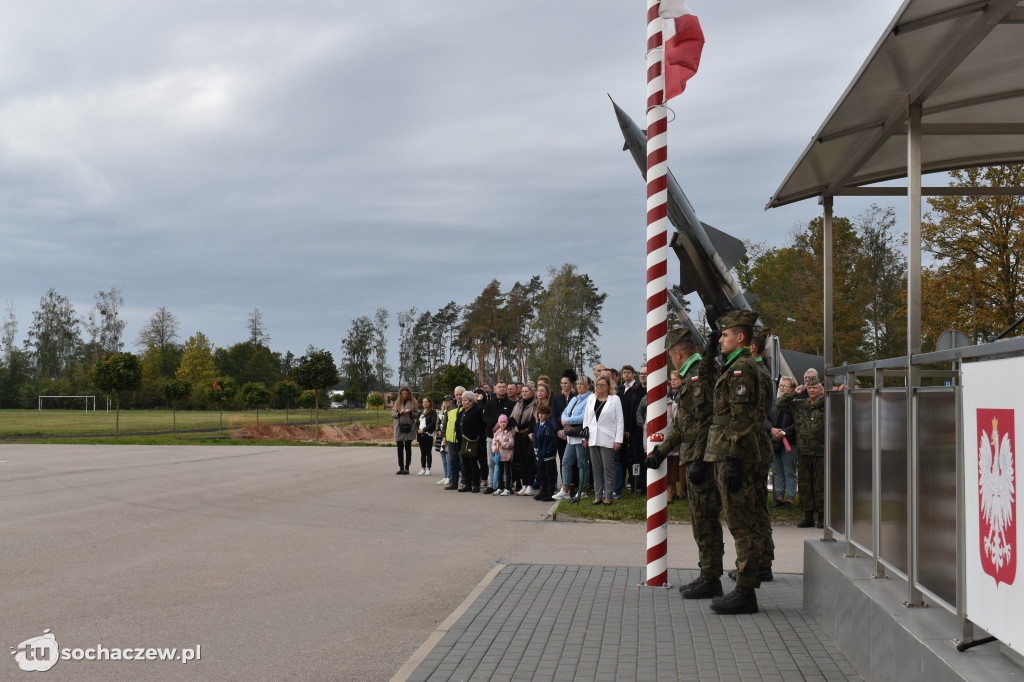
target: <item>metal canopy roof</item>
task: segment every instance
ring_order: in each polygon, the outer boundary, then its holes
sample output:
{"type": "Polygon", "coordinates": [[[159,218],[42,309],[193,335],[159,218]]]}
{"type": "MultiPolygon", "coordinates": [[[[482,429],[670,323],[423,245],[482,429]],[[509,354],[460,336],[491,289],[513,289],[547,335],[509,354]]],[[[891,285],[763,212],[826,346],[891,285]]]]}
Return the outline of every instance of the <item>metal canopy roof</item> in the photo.
{"type": "Polygon", "coordinates": [[[909,105],[922,105],[922,173],[1024,161],[1024,0],[906,0],[817,133],[766,206],[772,208],[817,196],[833,196],[853,187],[907,176],[907,114],[909,105]]]}

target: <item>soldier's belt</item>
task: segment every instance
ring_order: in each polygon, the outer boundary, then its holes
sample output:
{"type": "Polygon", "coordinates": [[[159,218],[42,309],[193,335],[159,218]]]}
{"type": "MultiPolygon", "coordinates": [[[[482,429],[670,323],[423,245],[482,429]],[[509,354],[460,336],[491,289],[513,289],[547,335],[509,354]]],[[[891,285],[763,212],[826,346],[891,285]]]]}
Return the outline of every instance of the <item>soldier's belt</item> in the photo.
{"type": "Polygon", "coordinates": [[[712,424],[715,425],[728,426],[731,422],[731,417],[724,415],[714,415],[712,420],[712,424]]]}

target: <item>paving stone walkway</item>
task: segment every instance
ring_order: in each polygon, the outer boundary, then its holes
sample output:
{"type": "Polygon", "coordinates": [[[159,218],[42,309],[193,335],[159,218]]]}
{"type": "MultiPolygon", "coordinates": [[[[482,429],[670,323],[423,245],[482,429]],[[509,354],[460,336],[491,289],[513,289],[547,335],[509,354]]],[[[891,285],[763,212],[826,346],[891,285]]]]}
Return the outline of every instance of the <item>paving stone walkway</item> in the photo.
{"type": "MultiPolygon", "coordinates": [[[[672,586],[669,590],[640,587],[644,569],[634,567],[538,565],[506,565],[411,673],[409,680],[463,680],[606,681],[629,680],[808,681],[862,680],[831,640],[802,611],[803,576],[782,573],[758,590],[760,614],[739,616],[718,616],[709,609],[710,600],[682,600],[676,587],[695,578],[697,571],[670,569],[668,575],[672,586]]],[[[723,585],[728,592],[734,583],[723,577],[723,585]]]]}

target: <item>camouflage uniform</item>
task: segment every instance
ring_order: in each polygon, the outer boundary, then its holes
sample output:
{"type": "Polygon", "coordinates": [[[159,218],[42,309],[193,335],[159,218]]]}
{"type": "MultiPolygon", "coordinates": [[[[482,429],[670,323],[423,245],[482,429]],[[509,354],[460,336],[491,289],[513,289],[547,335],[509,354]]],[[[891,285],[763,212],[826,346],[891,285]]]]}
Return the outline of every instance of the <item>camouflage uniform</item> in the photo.
{"type": "Polygon", "coordinates": [[[722,506],[715,478],[710,466],[700,486],[689,482],[687,468],[690,462],[703,456],[711,423],[714,364],[713,360],[703,360],[699,354],[693,354],[679,371],[683,381],[676,398],[678,408],[672,428],[658,450],[668,452],[680,446],[681,475],[685,477],[694,538],[698,547],[701,575],[710,579],[719,579],[723,572],[724,541],[720,518],[722,506]]]}
{"type": "Polygon", "coordinates": [[[781,412],[792,415],[796,426],[798,457],[798,489],[802,509],[805,513],[817,512],[819,516],[823,514],[825,493],[824,486],[824,454],[825,402],[823,393],[817,400],[795,400],[797,393],[793,391],[778,398],[776,405],[781,412]]]}
{"type": "Polygon", "coordinates": [[[761,497],[755,477],[761,465],[762,455],[757,433],[763,429],[764,421],[762,414],[760,381],[758,371],[748,348],[744,347],[731,353],[715,382],[712,425],[709,433],[705,461],[714,462],[715,476],[727,523],[735,541],[737,558],[737,588],[753,588],[761,585],[757,575],[765,544],[759,521],[757,509],[761,497]],[[727,459],[738,459],[742,465],[742,483],[739,492],[729,493],[725,478],[727,459]]]}
{"type": "Polygon", "coordinates": [[[770,569],[771,565],[774,560],[774,546],[770,516],[768,512],[768,476],[771,465],[774,460],[774,450],[771,444],[767,429],[769,423],[767,417],[773,393],[773,383],[770,373],[760,358],[756,358],[755,363],[758,372],[760,399],[759,403],[760,411],[761,426],[758,430],[758,441],[761,452],[761,460],[756,472],[757,489],[761,496],[757,508],[760,523],[759,525],[764,543],[764,551],[761,561],[761,568],[770,569]]]}

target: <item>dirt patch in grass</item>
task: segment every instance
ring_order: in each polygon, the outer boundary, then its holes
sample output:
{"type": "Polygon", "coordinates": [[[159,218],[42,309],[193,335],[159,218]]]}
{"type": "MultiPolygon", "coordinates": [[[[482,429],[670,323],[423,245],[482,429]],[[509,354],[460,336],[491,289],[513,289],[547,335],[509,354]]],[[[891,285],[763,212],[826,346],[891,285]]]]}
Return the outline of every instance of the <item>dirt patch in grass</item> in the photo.
{"type": "MultiPolygon", "coordinates": [[[[357,422],[341,427],[330,425],[320,426],[319,440],[323,442],[351,442],[389,444],[394,440],[393,427],[387,424],[366,426],[357,422]]],[[[245,425],[233,433],[232,437],[237,439],[262,440],[310,441],[317,440],[314,426],[291,426],[275,424],[245,425]]]]}

